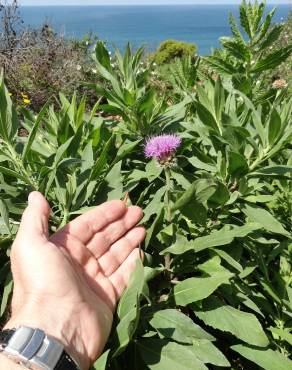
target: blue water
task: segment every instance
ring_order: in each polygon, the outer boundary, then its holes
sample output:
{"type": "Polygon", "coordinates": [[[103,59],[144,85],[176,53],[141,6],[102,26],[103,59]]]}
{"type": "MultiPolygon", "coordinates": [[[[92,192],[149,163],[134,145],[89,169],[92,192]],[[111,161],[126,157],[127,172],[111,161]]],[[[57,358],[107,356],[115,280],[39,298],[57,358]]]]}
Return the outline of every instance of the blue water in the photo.
{"type": "MultiPolygon", "coordinates": [[[[238,16],[238,6],[234,5],[179,5],[177,6],[52,6],[22,7],[21,10],[25,23],[35,27],[41,25],[44,20],[48,20],[57,32],[64,32],[69,37],[81,38],[90,31],[96,33],[98,37],[122,49],[129,40],[135,48],[143,45],[150,51],[154,49],[165,39],[175,39],[197,43],[199,54],[210,54],[211,48],[219,46],[219,37],[230,35],[230,29],[228,25],[228,11],[238,16]]],[[[290,9],[289,5],[279,5],[274,20],[280,22],[282,18],[286,18],[290,9]]],[[[272,6],[267,6],[269,11],[272,6]]]]}

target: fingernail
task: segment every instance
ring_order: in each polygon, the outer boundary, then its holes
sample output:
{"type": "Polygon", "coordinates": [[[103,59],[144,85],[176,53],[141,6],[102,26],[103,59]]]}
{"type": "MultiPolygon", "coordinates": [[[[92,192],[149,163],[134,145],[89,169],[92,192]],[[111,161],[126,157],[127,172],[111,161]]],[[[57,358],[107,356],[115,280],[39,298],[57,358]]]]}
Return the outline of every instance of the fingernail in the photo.
{"type": "Polygon", "coordinates": [[[28,204],[31,204],[34,200],[36,196],[37,193],[35,192],[31,192],[28,197],[28,204]]]}

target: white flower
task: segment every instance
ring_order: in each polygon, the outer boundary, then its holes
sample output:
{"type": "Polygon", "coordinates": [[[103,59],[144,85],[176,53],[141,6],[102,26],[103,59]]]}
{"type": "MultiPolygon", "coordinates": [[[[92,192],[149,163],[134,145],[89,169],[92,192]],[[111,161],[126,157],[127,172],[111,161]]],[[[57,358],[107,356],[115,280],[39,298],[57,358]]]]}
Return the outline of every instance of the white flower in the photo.
{"type": "Polygon", "coordinates": [[[80,71],[82,69],[81,65],[77,65],[76,68],[77,71],[80,71]]]}
{"type": "Polygon", "coordinates": [[[92,73],[96,74],[97,72],[97,70],[96,69],[92,69],[92,73]]]}

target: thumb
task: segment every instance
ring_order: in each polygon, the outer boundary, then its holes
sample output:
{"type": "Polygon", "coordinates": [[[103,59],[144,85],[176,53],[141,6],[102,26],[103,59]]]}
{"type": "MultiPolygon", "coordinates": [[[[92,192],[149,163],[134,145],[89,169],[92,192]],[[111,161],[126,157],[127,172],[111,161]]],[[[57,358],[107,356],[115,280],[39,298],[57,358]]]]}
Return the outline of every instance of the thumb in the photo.
{"type": "Polygon", "coordinates": [[[39,238],[43,239],[48,237],[48,221],[51,211],[49,205],[47,201],[41,193],[37,192],[33,192],[29,194],[28,201],[28,205],[23,214],[17,238],[18,236],[23,240],[39,238]]]}

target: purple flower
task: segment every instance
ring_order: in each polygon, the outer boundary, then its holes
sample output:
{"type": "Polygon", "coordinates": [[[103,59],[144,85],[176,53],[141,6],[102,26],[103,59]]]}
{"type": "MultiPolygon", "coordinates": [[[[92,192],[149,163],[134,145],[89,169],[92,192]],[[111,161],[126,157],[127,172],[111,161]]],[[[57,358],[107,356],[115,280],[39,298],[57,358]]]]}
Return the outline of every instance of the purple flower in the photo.
{"type": "Polygon", "coordinates": [[[181,138],[176,135],[172,134],[165,134],[163,135],[155,136],[147,140],[145,147],[145,156],[148,158],[155,158],[159,160],[162,160],[168,157],[172,157],[175,152],[181,144],[181,138]]]}

